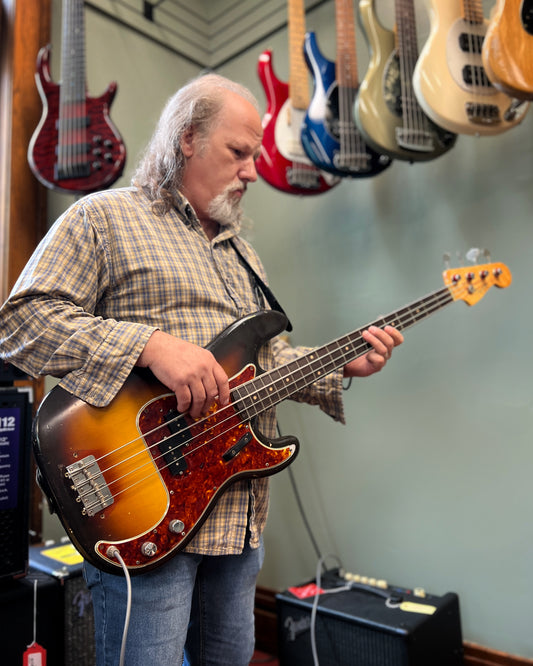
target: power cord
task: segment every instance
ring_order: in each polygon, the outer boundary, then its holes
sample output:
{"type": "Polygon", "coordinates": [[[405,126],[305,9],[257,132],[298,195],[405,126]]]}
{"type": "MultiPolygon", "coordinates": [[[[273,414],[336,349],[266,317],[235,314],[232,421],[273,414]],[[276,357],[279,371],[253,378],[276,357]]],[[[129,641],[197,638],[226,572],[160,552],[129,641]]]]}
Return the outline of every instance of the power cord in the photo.
{"type": "MultiPolygon", "coordinates": [[[[325,565],[325,557],[323,557],[318,559],[316,570],[316,584],[317,590],[314,598],[311,612],[310,629],[310,636],[313,661],[314,666],[319,666],[318,653],[316,643],[316,618],[319,601],[322,594],[327,594],[348,591],[353,587],[351,583],[338,587],[322,590],[321,587],[321,582],[322,570],[325,565]]],[[[330,555],[326,557],[334,557],[339,565],[339,569],[342,568],[339,559],[334,555],[330,555]]]]}
{"type": "Polygon", "coordinates": [[[315,538],[306,515],[301,498],[299,492],[296,481],[293,471],[291,467],[288,468],[290,481],[301,516],[307,532],[310,539],[314,548],[316,554],[319,559],[322,555],[315,538]]]}
{"type": "MultiPolygon", "coordinates": [[[[291,483],[294,494],[301,517],[318,558],[317,562],[315,578],[317,590],[312,604],[310,626],[310,636],[313,662],[313,666],[320,666],[316,642],[316,619],[320,597],[323,594],[329,594],[357,589],[379,596],[382,596],[389,607],[395,607],[399,604],[401,600],[390,594],[389,590],[380,590],[375,587],[352,581],[347,582],[345,585],[336,586],[329,589],[322,589],[322,573],[327,571],[325,564],[327,558],[331,557],[335,559],[338,565],[339,572],[343,570],[342,564],[337,556],[333,554],[326,555],[322,555],[314,535],[307,517],[292,468],[289,466],[288,470],[291,483]]],[[[277,426],[278,436],[282,436],[281,430],[278,422],[277,426]]],[[[343,388],[348,389],[351,382],[343,388]]]]}
{"type": "MultiPolygon", "coordinates": [[[[307,517],[292,468],[289,466],[288,471],[291,484],[300,514],[316,554],[318,558],[316,572],[316,580],[317,592],[312,605],[310,630],[311,642],[311,646],[314,666],[319,666],[318,654],[316,644],[316,618],[319,599],[321,593],[331,593],[351,590],[352,584],[321,591],[321,582],[322,570],[326,572],[325,562],[328,557],[333,557],[336,561],[340,568],[342,568],[339,558],[335,555],[323,555],[320,550],[307,517]]],[[[282,433],[278,422],[277,427],[278,434],[281,438],[282,433]]],[[[349,384],[345,388],[349,388],[349,384]]]]}
{"type": "MultiPolygon", "coordinates": [[[[300,494],[298,489],[296,480],[291,466],[289,466],[288,471],[289,477],[293,491],[300,514],[308,535],[310,539],[316,554],[319,559],[323,559],[323,556],[320,550],[312,530],[306,514],[300,494]]],[[[277,427],[278,436],[282,438],[282,433],[278,422],[276,427],[277,427]]]]}

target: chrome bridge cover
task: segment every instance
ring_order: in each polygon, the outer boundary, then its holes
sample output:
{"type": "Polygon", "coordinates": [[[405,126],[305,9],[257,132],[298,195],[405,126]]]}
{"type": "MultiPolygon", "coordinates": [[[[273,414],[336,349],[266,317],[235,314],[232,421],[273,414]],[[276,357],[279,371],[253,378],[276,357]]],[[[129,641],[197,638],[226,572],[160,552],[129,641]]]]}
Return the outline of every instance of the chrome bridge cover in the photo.
{"type": "Polygon", "coordinates": [[[83,512],[90,517],[114,503],[114,499],[107,485],[96,460],[92,454],[79,461],[66,467],[66,474],[73,484],[72,488],[77,492],[78,496],[77,500],[83,504],[83,512]]]}

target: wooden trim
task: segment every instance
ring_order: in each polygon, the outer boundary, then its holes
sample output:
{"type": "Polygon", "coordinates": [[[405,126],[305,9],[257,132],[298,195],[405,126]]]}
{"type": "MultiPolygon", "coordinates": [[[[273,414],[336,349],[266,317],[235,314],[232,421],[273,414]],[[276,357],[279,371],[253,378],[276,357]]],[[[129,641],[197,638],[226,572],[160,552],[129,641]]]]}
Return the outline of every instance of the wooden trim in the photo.
{"type": "Polygon", "coordinates": [[[46,192],[32,174],[27,161],[27,148],[32,135],[39,121],[42,111],[42,106],[37,89],[34,76],[38,50],[49,41],[51,0],[13,0],[15,5],[13,32],[11,123],[11,159],[9,201],[9,214],[7,231],[8,257],[7,286],[11,288],[44,233],[46,224],[46,192]]]}
{"type": "MultiPolygon", "coordinates": [[[[258,649],[272,655],[279,656],[277,636],[277,617],[275,596],[277,591],[265,587],[257,586],[255,602],[256,622],[256,645],[258,649]]],[[[533,666],[533,660],[513,655],[487,648],[471,642],[465,641],[463,645],[464,649],[464,666],[533,666]]]]}
{"type": "MultiPolygon", "coordinates": [[[[34,76],[38,50],[49,42],[51,17],[51,0],[1,0],[0,99],[0,279],[0,299],[2,303],[46,230],[46,190],[32,174],[27,161],[27,147],[42,114],[42,105],[37,89],[34,76]]],[[[30,499],[30,532],[37,541],[42,538],[42,495],[35,482],[32,468],[30,499]]],[[[40,378],[19,383],[30,386],[33,390],[34,410],[38,405],[44,393],[44,380],[40,378]]]]}
{"type": "Polygon", "coordinates": [[[277,622],[276,599],[275,600],[276,591],[271,589],[258,586],[256,590],[255,603],[255,619],[256,641],[256,647],[260,650],[272,655],[278,655],[277,622]]]}
{"type": "Polygon", "coordinates": [[[522,657],[515,656],[502,652],[486,648],[477,644],[465,641],[463,644],[465,649],[464,656],[465,666],[532,666],[533,660],[522,657]]]}

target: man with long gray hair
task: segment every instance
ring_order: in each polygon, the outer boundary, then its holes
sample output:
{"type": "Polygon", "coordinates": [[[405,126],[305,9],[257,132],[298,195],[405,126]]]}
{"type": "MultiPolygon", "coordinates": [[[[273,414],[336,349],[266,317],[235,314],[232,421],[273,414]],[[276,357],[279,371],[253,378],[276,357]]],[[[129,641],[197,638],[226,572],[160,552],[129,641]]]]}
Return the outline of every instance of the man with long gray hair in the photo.
{"type": "MultiPolygon", "coordinates": [[[[95,435],[83,441],[83,455],[96,475],[90,479],[100,508],[82,519],[131,531],[129,538],[103,537],[85,551],[84,573],[94,601],[97,666],[168,664],[199,666],[248,666],[254,651],[254,596],[256,579],[263,560],[262,536],[268,508],[268,478],[239,474],[225,485],[210,510],[198,516],[199,529],[191,528],[186,515],[170,515],[179,485],[199,476],[189,502],[201,504],[214,489],[200,482],[215,444],[197,432],[231,411],[234,396],[227,369],[208,343],[237,321],[264,322],[251,313],[268,309],[272,300],[263,266],[251,245],[239,236],[242,214],[241,201],[249,184],[257,180],[255,162],[261,150],[262,126],[257,103],[247,89],[216,74],[206,74],[187,84],[170,99],[133,178],[132,186],[88,195],[75,203],[55,222],[24,269],[0,313],[0,357],[32,375],[58,376],[63,394],[91,412],[91,428],[130,399],[121,398],[133,376],[164,387],[154,400],[145,397],[131,418],[148,445],[155,433],[143,430],[144,419],[160,419],[173,435],[168,439],[182,454],[163,444],[151,463],[161,469],[150,493],[143,494],[143,474],[137,473],[135,486],[113,496],[114,486],[122,487],[123,475],[88,455],[95,435]],[[152,506],[160,502],[169,515],[165,521],[150,523],[152,506]],[[192,456],[190,436],[202,445],[203,463],[192,456]],[[153,567],[167,546],[169,556],[153,567]],[[174,547],[185,533],[183,548],[174,547]]],[[[291,397],[317,405],[336,420],[342,420],[342,377],[366,376],[380,370],[403,337],[394,328],[371,328],[363,334],[371,350],[291,397]]],[[[258,323],[247,324],[261,342],[257,364],[267,370],[299,358],[307,349],[293,348],[279,335],[286,320],[281,314],[270,340],[258,323]]],[[[256,426],[267,443],[276,436],[274,409],[266,409],[242,438],[232,436],[217,463],[221,469],[240,464],[256,426]]],[[[112,455],[132,444],[121,440],[127,427],[121,406],[112,455]]]]}

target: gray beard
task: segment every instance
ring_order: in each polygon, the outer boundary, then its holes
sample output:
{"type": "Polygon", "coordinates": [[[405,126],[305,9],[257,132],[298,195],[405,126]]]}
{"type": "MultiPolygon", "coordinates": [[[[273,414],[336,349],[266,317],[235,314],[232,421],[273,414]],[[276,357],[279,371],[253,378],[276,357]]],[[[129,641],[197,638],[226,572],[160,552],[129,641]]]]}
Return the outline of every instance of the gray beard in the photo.
{"type": "Polygon", "coordinates": [[[224,227],[241,222],[243,215],[243,210],[238,199],[233,199],[228,195],[232,188],[229,188],[215,197],[210,203],[207,211],[211,219],[217,222],[224,227]]]}

